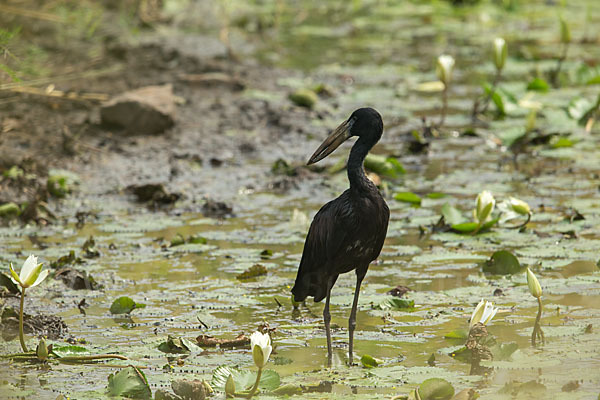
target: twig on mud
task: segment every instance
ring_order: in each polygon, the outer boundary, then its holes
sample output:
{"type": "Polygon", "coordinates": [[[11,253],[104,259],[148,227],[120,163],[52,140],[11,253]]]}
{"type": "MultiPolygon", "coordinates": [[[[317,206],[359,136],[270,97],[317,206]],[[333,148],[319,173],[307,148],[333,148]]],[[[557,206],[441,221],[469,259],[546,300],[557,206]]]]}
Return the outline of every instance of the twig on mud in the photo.
{"type": "Polygon", "coordinates": [[[60,76],[41,78],[25,82],[13,82],[4,84],[0,84],[0,91],[7,90],[5,91],[20,87],[28,87],[46,85],[53,83],[62,82],[79,79],[97,77],[121,71],[123,66],[118,65],[107,68],[96,70],[87,71],[79,73],[73,73],[60,76]]]}
{"type": "Polygon", "coordinates": [[[54,14],[31,10],[32,9],[27,9],[5,5],[0,5],[0,11],[32,18],[54,22],[65,23],[65,19],[59,16],[54,14]]]}
{"type": "Polygon", "coordinates": [[[101,102],[109,99],[109,95],[102,93],[94,93],[90,92],[86,93],[66,92],[54,89],[54,85],[50,85],[45,89],[41,89],[28,86],[21,86],[8,89],[6,90],[13,92],[31,94],[41,96],[61,98],[71,100],[88,100],[101,102]]]}

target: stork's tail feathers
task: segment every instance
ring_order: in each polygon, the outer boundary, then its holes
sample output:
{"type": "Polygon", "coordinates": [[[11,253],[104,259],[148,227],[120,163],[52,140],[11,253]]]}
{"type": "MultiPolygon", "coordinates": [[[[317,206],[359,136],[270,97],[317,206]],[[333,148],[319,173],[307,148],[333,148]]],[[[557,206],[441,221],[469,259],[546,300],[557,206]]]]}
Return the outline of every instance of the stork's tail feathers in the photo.
{"type": "Polygon", "coordinates": [[[294,285],[291,291],[294,297],[294,301],[301,302],[310,296],[314,297],[314,302],[319,302],[327,296],[327,280],[321,274],[315,273],[308,273],[304,274],[299,272],[294,285]]]}

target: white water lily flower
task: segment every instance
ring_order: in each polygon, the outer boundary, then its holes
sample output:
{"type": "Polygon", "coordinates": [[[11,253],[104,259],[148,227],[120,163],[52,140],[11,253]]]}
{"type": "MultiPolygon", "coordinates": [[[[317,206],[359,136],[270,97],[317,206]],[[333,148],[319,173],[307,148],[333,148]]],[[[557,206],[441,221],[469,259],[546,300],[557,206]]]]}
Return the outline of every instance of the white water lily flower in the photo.
{"type": "Polygon", "coordinates": [[[262,368],[265,366],[272,351],[271,340],[269,335],[256,331],[251,335],[250,339],[251,343],[251,347],[255,364],[258,368],[262,368]]]}
{"type": "Polygon", "coordinates": [[[542,295],[542,289],[540,284],[538,280],[531,270],[527,267],[527,281],[530,292],[532,296],[539,299],[542,295]]]}
{"type": "Polygon", "coordinates": [[[526,215],[531,213],[531,210],[529,204],[524,201],[510,196],[508,201],[512,209],[512,210],[521,215],[526,215]]]}
{"type": "Polygon", "coordinates": [[[453,57],[449,55],[440,55],[437,60],[437,66],[436,71],[439,79],[443,82],[445,86],[448,86],[452,76],[453,68],[455,64],[455,61],[453,57]]]}
{"type": "Polygon", "coordinates": [[[530,215],[531,211],[530,206],[524,201],[513,197],[509,197],[509,199],[502,202],[498,204],[498,209],[501,213],[500,224],[505,222],[519,217],[523,215],[530,215]]]}
{"type": "Polygon", "coordinates": [[[48,275],[48,270],[42,271],[42,263],[38,264],[38,260],[36,256],[30,255],[23,264],[20,273],[17,275],[13,268],[12,264],[10,264],[10,269],[12,277],[12,280],[23,288],[27,288],[36,286],[42,282],[48,275]]]}
{"type": "Polygon", "coordinates": [[[476,205],[476,209],[473,210],[474,218],[479,224],[483,224],[491,219],[491,214],[494,208],[495,204],[495,200],[490,191],[484,190],[477,196],[476,205]]]}
{"type": "Polygon", "coordinates": [[[476,323],[481,323],[487,325],[493,318],[496,314],[499,308],[493,306],[493,303],[482,299],[478,304],[473,312],[471,316],[469,328],[471,329],[476,323]]]}
{"type": "Polygon", "coordinates": [[[507,48],[506,41],[502,38],[495,38],[493,43],[494,49],[494,64],[499,72],[504,67],[507,56],[507,48]]]}

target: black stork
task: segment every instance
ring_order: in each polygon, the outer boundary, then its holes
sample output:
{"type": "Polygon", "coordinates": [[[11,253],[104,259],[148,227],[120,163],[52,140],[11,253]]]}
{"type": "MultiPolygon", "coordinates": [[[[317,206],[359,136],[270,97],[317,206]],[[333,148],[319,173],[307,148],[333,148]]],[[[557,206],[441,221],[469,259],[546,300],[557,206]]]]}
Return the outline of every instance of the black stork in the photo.
{"type": "Polygon", "coordinates": [[[308,161],[308,166],[325,158],[346,140],[354,136],[358,137],[350,152],[347,164],[347,171],[350,187],[337,198],[324,205],[315,216],[310,226],[292,293],[295,301],[299,302],[312,295],[316,303],[326,298],[323,315],[327,339],[328,362],[331,366],[332,350],[330,326],[331,317],[329,309],[331,290],[339,275],[355,270],[357,279],[353,302],[349,320],[349,365],[353,364],[353,337],[356,324],[356,314],[360,288],[370,263],[379,256],[386,236],[389,218],[389,209],[378,189],[367,177],[364,171],[363,162],[369,151],[381,138],[383,131],[383,122],[379,113],[370,107],[355,110],[350,117],[333,131],[318,148],[308,161]]]}

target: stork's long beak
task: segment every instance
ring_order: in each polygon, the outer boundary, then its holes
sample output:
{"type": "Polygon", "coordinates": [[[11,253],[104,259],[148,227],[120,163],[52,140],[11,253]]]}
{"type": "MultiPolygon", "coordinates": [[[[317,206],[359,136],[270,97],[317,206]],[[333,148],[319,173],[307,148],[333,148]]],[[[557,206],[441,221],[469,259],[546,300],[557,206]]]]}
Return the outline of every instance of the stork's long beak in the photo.
{"type": "Polygon", "coordinates": [[[354,121],[353,119],[349,119],[337,127],[324,141],[318,148],[310,158],[307,163],[307,165],[313,164],[325,158],[330,154],[345,141],[352,136],[351,135],[350,130],[354,121]]]}

